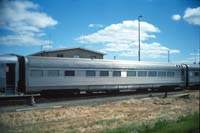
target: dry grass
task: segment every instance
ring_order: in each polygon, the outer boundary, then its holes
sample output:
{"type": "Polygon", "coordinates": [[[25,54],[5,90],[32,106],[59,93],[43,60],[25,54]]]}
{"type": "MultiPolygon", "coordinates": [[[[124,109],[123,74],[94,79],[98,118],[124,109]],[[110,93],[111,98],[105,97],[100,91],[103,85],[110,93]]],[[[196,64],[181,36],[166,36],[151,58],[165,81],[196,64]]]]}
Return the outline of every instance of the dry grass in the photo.
{"type": "Polygon", "coordinates": [[[133,99],[116,102],[106,104],[91,106],[84,106],[68,107],[56,109],[42,110],[38,110],[23,112],[1,113],[0,116],[0,124],[16,131],[20,131],[27,132],[35,130],[45,132],[45,131],[62,132],[75,131],[84,132],[93,132],[102,130],[107,128],[112,129],[124,125],[135,124],[150,123],[154,123],[156,119],[165,119],[174,120],[183,115],[187,115],[191,113],[199,111],[199,92],[197,91],[189,94],[187,98],[184,97],[180,98],[153,98],[133,99]]]}

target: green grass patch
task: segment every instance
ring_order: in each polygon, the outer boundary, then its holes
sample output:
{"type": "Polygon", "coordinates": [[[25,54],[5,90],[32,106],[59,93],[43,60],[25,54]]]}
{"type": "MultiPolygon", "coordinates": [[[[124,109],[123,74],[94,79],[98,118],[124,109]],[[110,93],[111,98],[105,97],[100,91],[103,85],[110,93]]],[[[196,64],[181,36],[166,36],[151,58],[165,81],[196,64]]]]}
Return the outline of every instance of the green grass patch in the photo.
{"type": "Polygon", "coordinates": [[[124,126],[114,129],[107,129],[103,131],[97,132],[100,133],[135,133],[133,132],[142,133],[199,133],[199,113],[194,113],[194,114],[182,117],[181,117],[176,121],[174,121],[158,120],[153,127],[148,125],[136,126],[132,125],[124,126]]]}
{"type": "MultiPolygon", "coordinates": [[[[99,133],[199,133],[199,113],[194,113],[194,114],[186,116],[178,117],[180,118],[176,121],[173,121],[159,120],[152,126],[153,125],[144,124],[140,126],[134,125],[129,125],[123,126],[113,129],[106,129],[102,131],[96,132],[99,133]]],[[[31,129],[29,130],[18,127],[12,128],[6,126],[2,124],[0,124],[0,133],[28,133],[52,133],[57,132],[56,130],[52,130],[42,131],[41,130],[39,127],[35,126],[31,127],[31,129]]],[[[119,119],[113,119],[109,120],[100,120],[93,124],[97,125],[111,125],[116,122],[120,122],[119,119]]],[[[67,129],[63,131],[59,131],[61,132],[68,133],[75,133],[79,132],[78,130],[71,128],[73,129],[67,129]]]]}

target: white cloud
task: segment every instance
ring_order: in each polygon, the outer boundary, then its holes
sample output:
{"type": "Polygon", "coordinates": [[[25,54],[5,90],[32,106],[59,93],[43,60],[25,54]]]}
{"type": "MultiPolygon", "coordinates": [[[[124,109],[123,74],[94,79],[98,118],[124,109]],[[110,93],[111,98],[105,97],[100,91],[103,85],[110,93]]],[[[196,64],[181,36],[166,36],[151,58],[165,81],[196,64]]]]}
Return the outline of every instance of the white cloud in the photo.
{"type": "Polygon", "coordinates": [[[196,64],[200,63],[199,58],[197,58],[193,56],[194,57],[189,57],[184,60],[178,61],[181,63],[195,64],[196,64]]]}
{"type": "MultiPolygon", "coordinates": [[[[103,45],[104,48],[101,50],[104,52],[116,52],[121,56],[131,56],[136,57],[138,53],[138,22],[137,20],[131,21],[132,20],[127,20],[117,24],[112,24],[94,33],[76,38],[76,40],[82,43],[93,44],[99,44],[103,45]]],[[[141,49],[142,57],[145,58],[159,58],[166,57],[167,53],[168,50],[172,51],[170,52],[171,54],[176,53],[180,53],[180,51],[175,49],[170,49],[164,46],[157,42],[147,43],[148,40],[152,38],[156,38],[155,34],[160,32],[160,30],[152,24],[142,21],[140,25],[141,25],[141,49]]]]}
{"type": "Polygon", "coordinates": [[[104,26],[101,24],[89,24],[88,27],[93,28],[102,28],[104,26]]]}
{"type": "Polygon", "coordinates": [[[196,62],[194,63],[200,63],[200,48],[199,50],[194,52],[195,53],[190,53],[190,57],[186,59],[189,61],[194,62],[192,63],[196,62]]]}
{"type": "Polygon", "coordinates": [[[27,45],[27,46],[31,44],[37,45],[48,44],[49,44],[49,41],[47,40],[43,40],[33,37],[35,36],[23,35],[19,34],[17,35],[13,35],[1,36],[0,39],[0,44],[9,45],[27,45]]]}
{"type": "Polygon", "coordinates": [[[196,63],[196,64],[200,63],[200,48],[199,50],[195,50],[195,52],[190,53],[187,58],[185,58],[184,60],[178,61],[181,63],[190,63],[191,64],[196,63]]]}
{"type": "MultiPolygon", "coordinates": [[[[138,22],[137,20],[134,21],[124,21],[121,23],[117,24],[113,24],[104,28],[105,29],[100,30],[95,33],[77,38],[78,41],[84,43],[103,43],[116,42],[120,42],[120,43],[124,42],[137,41],[138,37],[137,38],[138,32],[137,30],[138,22]]],[[[149,38],[155,38],[155,35],[149,33],[156,32],[160,32],[160,30],[152,25],[148,23],[144,22],[141,22],[141,40],[145,40],[149,38]]]]}
{"type": "Polygon", "coordinates": [[[182,17],[178,14],[174,14],[172,17],[172,20],[177,21],[179,21],[181,18],[182,17]]]}
{"type": "Polygon", "coordinates": [[[187,8],[185,11],[185,15],[184,13],[183,19],[189,23],[190,24],[196,25],[200,25],[200,7],[196,7],[198,8],[187,8]]]}
{"type": "Polygon", "coordinates": [[[4,0],[1,5],[0,12],[0,29],[2,29],[13,32],[12,33],[12,34],[1,36],[0,37],[0,46],[1,44],[8,45],[37,45],[46,44],[50,41],[41,39],[40,37],[45,36],[45,33],[43,31],[44,28],[46,28],[54,26],[57,24],[57,21],[52,18],[45,13],[39,11],[39,5],[32,3],[34,2],[26,1],[10,1],[4,0]]]}
{"type": "Polygon", "coordinates": [[[51,42],[48,43],[50,44],[42,45],[42,49],[44,50],[48,50],[54,47],[51,45],[51,42]]]}

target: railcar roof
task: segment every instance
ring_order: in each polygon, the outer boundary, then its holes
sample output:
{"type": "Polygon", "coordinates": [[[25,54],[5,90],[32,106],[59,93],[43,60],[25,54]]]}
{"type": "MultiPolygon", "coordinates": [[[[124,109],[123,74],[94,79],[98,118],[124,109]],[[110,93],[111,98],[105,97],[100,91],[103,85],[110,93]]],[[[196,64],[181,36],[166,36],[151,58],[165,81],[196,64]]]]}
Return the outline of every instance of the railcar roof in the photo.
{"type": "Polygon", "coordinates": [[[16,63],[18,60],[17,56],[12,54],[7,54],[5,55],[0,55],[0,63],[16,63]]]}
{"type": "Polygon", "coordinates": [[[200,64],[188,64],[189,69],[195,70],[199,70],[200,72],[200,64]]]}
{"type": "Polygon", "coordinates": [[[28,61],[32,66],[39,67],[58,67],[81,68],[125,68],[132,69],[137,68],[137,69],[149,67],[147,68],[160,68],[165,69],[163,68],[170,69],[174,69],[180,66],[180,63],[179,65],[172,63],[167,63],[149,62],[145,62],[141,61],[141,62],[136,61],[114,60],[96,59],[92,59],[74,58],[67,58],[49,57],[42,57],[32,56],[28,56],[28,61]]]}
{"type": "Polygon", "coordinates": [[[188,64],[189,67],[196,67],[196,68],[200,67],[200,64],[188,64]]]}

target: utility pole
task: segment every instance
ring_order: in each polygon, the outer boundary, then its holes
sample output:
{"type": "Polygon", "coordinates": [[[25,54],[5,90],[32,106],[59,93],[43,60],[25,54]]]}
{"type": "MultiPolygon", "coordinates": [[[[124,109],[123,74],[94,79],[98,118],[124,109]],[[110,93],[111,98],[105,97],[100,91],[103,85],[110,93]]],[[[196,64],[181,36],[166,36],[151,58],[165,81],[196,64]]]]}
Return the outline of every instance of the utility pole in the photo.
{"type": "Polygon", "coordinates": [[[51,39],[51,33],[49,33],[49,43],[48,41],[49,45],[48,43],[49,47],[49,51],[51,49],[52,45],[51,41],[52,37],[51,39]]]}
{"type": "Polygon", "coordinates": [[[168,50],[168,64],[170,61],[170,50],[168,50]]]}
{"type": "Polygon", "coordinates": [[[138,51],[138,61],[140,61],[140,18],[144,17],[141,15],[139,16],[138,17],[138,44],[139,42],[138,51]]]}
{"type": "MultiPolygon", "coordinates": [[[[198,63],[200,68],[200,32],[199,32],[199,50],[198,50],[198,57],[199,59],[198,59],[199,62],[198,63]]],[[[200,31],[200,30],[199,30],[200,31]]]]}
{"type": "Polygon", "coordinates": [[[195,49],[194,52],[195,60],[194,58],[194,63],[195,65],[197,61],[196,54],[197,56],[196,51],[195,49]]]}
{"type": "Polygon", "coordinates": [[[43,44],[41,44],[41,53],[43,49],[43,44]]]}

